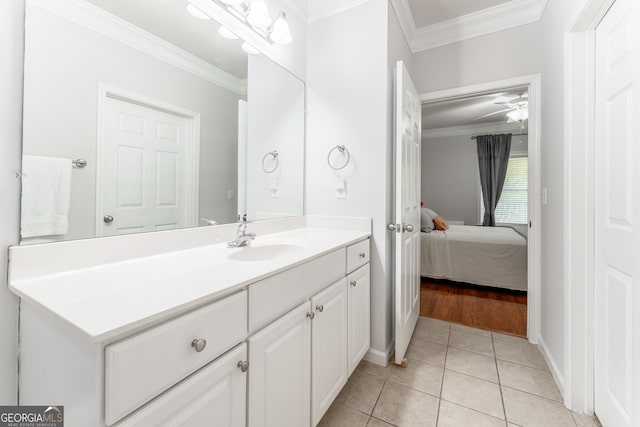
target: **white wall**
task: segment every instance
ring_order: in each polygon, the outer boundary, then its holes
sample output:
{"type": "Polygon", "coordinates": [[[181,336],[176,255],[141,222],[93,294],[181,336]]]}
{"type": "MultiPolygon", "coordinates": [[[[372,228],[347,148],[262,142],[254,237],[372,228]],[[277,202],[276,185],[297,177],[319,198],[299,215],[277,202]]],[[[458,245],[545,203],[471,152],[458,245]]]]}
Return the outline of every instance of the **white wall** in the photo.
{"type": "MultiPolygon", "coordinates": [[[[470,137],[476,133],[471,134],[424,139],[422,145],[422,199],[424,206],[430,208],[448,220],[464,221],[466,225],[475,225],[479,223],[480,207],[480,196],[477,145],[470,137]]],[[[528,149],[527,136],[512,137],[511,154],[526,154],[528,149]]]]}
{"type": "Polygon", "coordinates": [[[303,214],[304,166],[304,126],[305,122],[304,83],[262,55],[250,55],[248,63],[248,91],[247,196],[246,206],[248,220],[298,215],[303,214]],[[270,155],[264,162],[264,167],[268,170],[275,169],[272,173],[266,173],[263,169],[263,160],[266,154],[273,151],[278,151],[277,164],[270,155]]]}
{"type": "Polygon", "coordinates": [[[0,69],[0,140],[0,314],[0,405],[14,405],[17,400],[17,299],[7,288],[7,246],[17,244],[19,239],[19,216],[20,182],[14,174],[20,170],[21,160],[22,73],[23,69],[23,27],[24,5],[21,1],[1,1],[0,6],[0,55],[2,62],[0,69]]]}
{"type": "Polygon", "coordinates": [[[345,11],[311,23],[308,28],[307,85],[307,102],[306,209],[308,214],[373,217],[373,236],[371,249],[372,290],[371,294],[372,348],[383,353],[391,340],[391,306],[389,286],[389,244],[386,223],[389,219],[387,190],[389,185],[388,166],[388,66],[386,33],[388,8],[386,0],[371,0],[345,11]],[[346,181],[346,199],[336,199],[335,173],[327,165],[327,156],[332,147],[343,143],[351,153],[351,163],[340,174],[346,181]]]}
{"type": "Polygon", "coordinates": [[[26,13],[26,28],[24,128],[24,153],[88,160],[86,169],[73,169],[69,232],[64,239],[95,236],[95,194],[97,155],[96,149],[97,129],[97,90],[99,82],[193,111],[201,114],[200,141],[200,215],[221,222],[235,222],[236,200],[228,200],[226,191],[237,189],[237,102],[239,95],[105,36],[30,4],[26,13]]]}
{"type": "Polygon", "coordinates": [[[548,205],[542,207],[541,230],[541,332],[539,340],[548,354],[561,382],[564,369],[564,347],[563,324],[564,319],[563,262],[563,235],[556,225],[562,224],[564,211],[563,206],[564,193],[563,182],[563,75],[564,67],[563,46],[564,32],[586,0],[550,0],[540,22],[468,40],[419,53],[415,57],[415,73],[421,93],[475,84],[529,74],[540,73],[542,77],[541,158],[541,188],[548,188],[548,205]]]}

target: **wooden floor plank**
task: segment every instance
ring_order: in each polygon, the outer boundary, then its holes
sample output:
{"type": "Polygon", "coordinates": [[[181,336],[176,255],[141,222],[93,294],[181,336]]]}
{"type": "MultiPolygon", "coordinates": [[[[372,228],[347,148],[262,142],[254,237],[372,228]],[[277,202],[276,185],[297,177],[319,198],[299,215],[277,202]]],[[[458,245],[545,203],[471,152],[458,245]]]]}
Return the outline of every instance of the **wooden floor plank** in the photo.
{"type": "Polygon", "coordinates": [[[422,278],[421,288],[420,315],[439,319],[474,327],[526,337],[527,333],[527,292],[503,290],[503,289],[483,287],[441,280],[422,278]]]}

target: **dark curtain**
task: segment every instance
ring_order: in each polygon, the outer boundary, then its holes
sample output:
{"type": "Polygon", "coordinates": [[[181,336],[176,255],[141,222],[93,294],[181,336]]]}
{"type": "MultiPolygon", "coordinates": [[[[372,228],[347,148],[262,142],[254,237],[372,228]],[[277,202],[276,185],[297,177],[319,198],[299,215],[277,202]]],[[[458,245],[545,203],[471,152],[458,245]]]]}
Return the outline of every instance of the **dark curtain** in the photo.
{"type": "Polygon", "coordinates": [[[476,137],[479,166],[480,181],[483,195],[483,200],[485,211],[483,221],[483,226],[495,226],[495,210],[501,195],[505,179],[510,152],[511,140],[512,134],[502,134],[498,135],[486,135],[476,137]]]}

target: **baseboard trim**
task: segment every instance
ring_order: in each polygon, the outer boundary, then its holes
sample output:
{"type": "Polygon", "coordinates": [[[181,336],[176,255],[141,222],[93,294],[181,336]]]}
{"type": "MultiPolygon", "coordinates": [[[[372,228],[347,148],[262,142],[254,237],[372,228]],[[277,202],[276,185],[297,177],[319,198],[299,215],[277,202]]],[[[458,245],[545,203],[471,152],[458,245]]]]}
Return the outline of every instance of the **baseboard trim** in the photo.
{"type": "Polygon", "coordinates": [[[551,354],[542,336],[537,336],[537,344],[544,358],[556,384],[564,400],[565,393],[564,390],[564,377],[551,355],[551,354]]]}
{"type": "Polygon", "coordinates": [[[386,367],[389,363],[391,357],[391,353],[394,343],[393,339],[387,346],[387,348],[383,351],[378,350],[371,348],[369,350],[362,359],[380,366],[386,367]]]}

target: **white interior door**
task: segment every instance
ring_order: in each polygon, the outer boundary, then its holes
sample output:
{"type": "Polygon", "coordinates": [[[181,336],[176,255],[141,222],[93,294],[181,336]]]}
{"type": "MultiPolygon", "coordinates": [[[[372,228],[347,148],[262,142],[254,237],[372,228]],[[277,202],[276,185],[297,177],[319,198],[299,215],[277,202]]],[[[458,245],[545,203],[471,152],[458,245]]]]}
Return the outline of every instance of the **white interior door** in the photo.
{"type": "Polygon", "coordinates": [[[97,187],[101,188],[102,196],[101,208],[97,212],[97,234],[104,236],[173,229],[191,225],[187,217],[185,151],[188,135],[188,118],[117,99],[108,97],[104,101],[102,119],[103,138],[101,171],[97,179],[97,187]]]}
{"type": "Polygon", "coordinates": [[[395,363],[402,363],[419,315],[420,276],[419,267],[420,245],[420,196],[421,164],[421,104],[415,87],[403,63],[399,61],[396,68],[395,117],[395,227],[396,234],[395,243],[395,363]]]}
{"type": "Polygon", "coordinates": [[[604,426],[640,426],[640,271],[640,228],[635,226],[640,220],[640,186],[638,168],[640,161],[640,74],[638,45],[640,38],[639,3],[635,0],[617,0],[596,29],[596,153],[595,266],[595,411],[604,426]]]}

